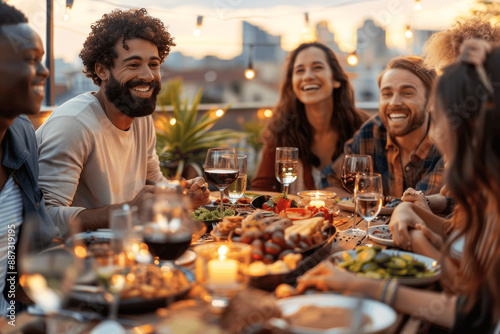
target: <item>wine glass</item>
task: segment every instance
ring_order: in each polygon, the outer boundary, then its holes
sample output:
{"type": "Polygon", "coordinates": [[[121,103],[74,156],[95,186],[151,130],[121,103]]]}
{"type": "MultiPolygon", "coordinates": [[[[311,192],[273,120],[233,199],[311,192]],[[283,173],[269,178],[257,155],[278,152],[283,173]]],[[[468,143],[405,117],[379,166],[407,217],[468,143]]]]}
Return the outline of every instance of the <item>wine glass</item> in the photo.
{"type": "MultiPolygon", "coordinates": [[[[26,294],[46,315],[46,333],[57,333],[57,322],[53,321],[55,315],[63,308],[73,286],[79,275],[83,270],[83,260],[85,256],[76,245],[66,247],[43,242],[41,237],[42,233],[41,228],[43,224],[38,216],[26,216],[23,225],[22,232],[20,236],[18,263],[20,276],[19,281],[26,294]]],[[[76,229],[71,228],[71,224],[77,227],[77,222],[70,223],[70,239],[76,229]]],[[[12,234],[16,235],[20,231],[12,229],[12,234]]],[[[9,260],[9,272],[16,271],[10,265],[9,260]]]]}
{"type": "Polygon", "coordinates": [[[230,148],[213,148],[208,150],[205,162],[204,171],[205,177],[208,182],[216,186],[220,192],[220,216],[223,217],[223,192],[230,184],[237,180],[239,174],[238,163],[235,150],[230,148]]]}
{"type": "Polygon", "coordinates": [[[383,189],[382,178],[380,174],[376,173],[369,174],[365,173],[360,173],[356,175],[355,188],[355,195],[358,212],[363,219],[368,222],[368,225],[379,213],[382,207],[384,195],[383,194],[383,189]]]}
{"type": "Polygon", "coordinates": [[[276,147],[275,170],[275,175],[277,179],[283,186],[283,192],[288,195],[289,185],[296,180],[298,173],[298,148],[294,147],[276,147]]]}
{"type": "Polygon", "coordinates": [[[234,205],[238,199],[242,197],[246,189],[247,183],[247,155],[237,155],[239,174],[237,180],[229,185],[224,191],[224,193],[231,203],[234,205]]]}
{"type": "Polygon", "coordinates": [[[357,215],[356,196],[354,191],[355,187],[355,178],[358,173],[371,173],[373,169],[373,165],[371,156],[367,155],[355,154],[346,154],[344,160],[344,162],[341,174],[341,182],[346,191],[354,195],[354,207],[353,228],[342,231],[343,234],[351,236],[361,236],[365,234],[365,231],[356,228],[357,215]]]}
{"type": "Polygon", "coordinates": [[[112,327],[117,333],[124,332],[123,328],[117,321],[118,310],[120,299],[120,295],[126,284],[126,278],[134,259],[129,259],[125,248],[128,234],[131,228],[131,219],[132,215],[129,207],[125,207],[111,211],[110,216],[109,248],[105,249],[98,253],[93,253],[93,266],[94,272],[98,280],[104,291],[104,297],[109,304],[108,320],[101,322],[93,331],[94,334],[107,332],[112,327]]]}
{"type": "Polygon", "coordinates": [[[164,189],[158,189],[152,210],[153,212],[152,218],[145,225],[143,231],[143,242],[147,245],[150,252],[156,259],[158,265],[160,260],[166,261],[165,265],[170,268],[174,268],[175,266],[172,261],[181,256],[190,246],[195,228],[191,221],[188,210],[189,206],[188,200],[184,196],[180,195],[176,192],[164,192],[164,189]]]}

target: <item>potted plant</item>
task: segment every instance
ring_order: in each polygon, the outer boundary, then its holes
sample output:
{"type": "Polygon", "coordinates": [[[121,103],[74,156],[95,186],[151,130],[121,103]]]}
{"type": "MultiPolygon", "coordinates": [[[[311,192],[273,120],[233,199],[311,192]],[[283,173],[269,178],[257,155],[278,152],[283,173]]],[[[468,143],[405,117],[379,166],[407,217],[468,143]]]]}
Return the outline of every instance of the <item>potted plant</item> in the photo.
{"type": "MultiPolygon", "coordinates": [[[[220,117],[215,115],[215,110],[210,110],[199,116],[198,107],[202,97],[202,91],[200,87],[190,106],[188,97],[181,101],[182,83],[179,79],[170,83],[161,92],[158,100],[159,106],[171,105],[173,109],[171,117],[165,113],[155,113],[155,123],[157,135],[157,142],[156,149],[165,173],[166,169],[175,170],[174,174],[167,171],[168,176],[177,179],[183,176],[192,178],[193,174],[185,173],[189,165],[195,171],[196,175],[203,175],[202,168],[207,150],[212,147],[226,146],[232,141],[237,142],[248,135],[237,131],[226,129],[209,131],[220,117]]],[[[229,105],[223,109],[224,113],[228,110],[229,105]]]]}

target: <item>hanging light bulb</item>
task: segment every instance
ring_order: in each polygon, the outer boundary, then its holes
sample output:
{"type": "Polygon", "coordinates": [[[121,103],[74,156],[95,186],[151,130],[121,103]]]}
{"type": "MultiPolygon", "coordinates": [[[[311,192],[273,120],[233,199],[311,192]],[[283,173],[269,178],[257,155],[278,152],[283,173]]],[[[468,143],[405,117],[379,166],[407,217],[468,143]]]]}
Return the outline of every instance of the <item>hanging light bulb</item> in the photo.
{"type": "Polygon", "coordinates": [[[304,18],[305,24],[303,28],[302,27],[303,41],[306,42],[311,42],[315,40],[314,32],[310,24],[308,11],[304,13],[304,18]]]}
{"type": "Polygon", "coordinates": [[[348,64],[352,66],[356,66],[358,62],[358,58],[356,52],[357,51],[353,51],[347,58],[347,60],[348,64]]]}
{"type": "Polygon", "coordinates": [[[416,11],[421,11],[422,9],[422,5],[420,0],[415,0],[414,9],[416,11]]]}
{"type": "Polygon", "coordinates": [[[74,0],[66,0],[66,6],[65,11],[63,16],[63,20],[65,21],[69,21],[70,17],[70,12],[72,8],[74,0]]]}
{"type": "Polygon", "coordinates": [[[249,63],[247,68],[244,73],[245,77],[247,80],[251,80],[255,78],[255,72],[253,68],[253,64],[252,57],[253,47],[256,45],[250,44],[249,47],[249,63]]]}
{"type": "Polygon", "coordinates": [[[412,38],[413,34],[413,33],[409,25],[407,25],[406,28],[405,33],[405,37],[409,39],[412,38]]]}
{"type": "Polygon", "coordinates": [[[195,31],[194,29],[193,34],[195,37],[199,37],[201,34],[201,28],[200,30],[203,20],[203,16],[199,15],[198,17],[197,15],[197,21],[195,31]]]}

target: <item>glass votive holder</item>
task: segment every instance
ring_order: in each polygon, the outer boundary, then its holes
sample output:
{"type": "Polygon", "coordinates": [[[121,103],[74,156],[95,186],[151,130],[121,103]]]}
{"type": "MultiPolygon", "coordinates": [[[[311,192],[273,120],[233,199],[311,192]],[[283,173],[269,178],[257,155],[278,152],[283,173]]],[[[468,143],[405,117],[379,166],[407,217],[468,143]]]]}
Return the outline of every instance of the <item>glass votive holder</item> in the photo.
{"type": "Polygon", "coordinates": [[[334,191],[318,190],[308,190],[304,191],[298,192],[298,196],[300,197],[298,204],[299,207],[303,207],[314,206],[318,208],[325,207],[329,210],[336,210],[336,199],[337,195],[334,191]]]}
{"type": "Polygon", "coordinates": [[[211,304],[213,311],[218,312],[223,310],[228,304],[230,299],[240,290],[246,288],[248,281],[247,268],[250,262],[252,247],[247,244],[235,242],[212,242],[195,246],[194,249],[197,254],[195,269],[195,274],[197,283],[204,287],[211,299],[206,301],[211,304]]]}

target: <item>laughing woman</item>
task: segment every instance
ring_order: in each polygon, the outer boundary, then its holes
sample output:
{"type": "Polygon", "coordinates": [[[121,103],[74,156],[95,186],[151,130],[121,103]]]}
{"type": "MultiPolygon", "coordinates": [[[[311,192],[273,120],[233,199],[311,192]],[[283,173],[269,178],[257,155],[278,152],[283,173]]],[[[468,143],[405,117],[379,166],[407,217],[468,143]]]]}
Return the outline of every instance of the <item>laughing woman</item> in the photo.
{"type": "Polygon", "coordinates": [[[314,42],[301,44],[289,54],[285,69],[285,78],[280,91],[280,98],[275,109],[274,115],[263,135],[264,145],[261,160],[256,173],[251,182],[251,188],[255,190],[280,191],[281,186],[275,177],[275,148],[283,146],[299,148],[299,174],[297,180],[290,185],[290,193],[294,194],[301,190],[322,188],[322,170],[334,161],[343,151],[344,144],[370,115],[355,108],[353,89],[346,74],[341,67],[335,54],[326,46],[320,43],[314,42]]]}

